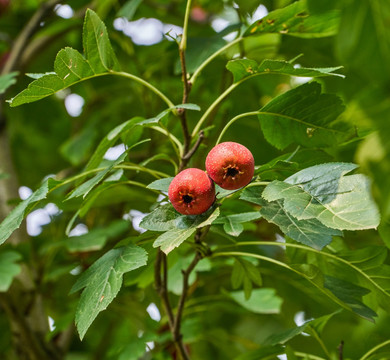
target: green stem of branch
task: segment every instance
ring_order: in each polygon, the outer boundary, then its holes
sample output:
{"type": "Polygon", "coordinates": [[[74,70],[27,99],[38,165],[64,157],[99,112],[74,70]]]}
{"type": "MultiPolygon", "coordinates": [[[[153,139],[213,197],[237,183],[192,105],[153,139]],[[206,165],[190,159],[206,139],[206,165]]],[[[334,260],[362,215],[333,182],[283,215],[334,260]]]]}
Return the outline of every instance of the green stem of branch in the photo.
{"type": "MultiPolygon", "coordinates": [[[[124,77],[129,78],[143,85],[148,88],[157,95],[167,104],[169,108],[173,108],[175,106],[171,100],[158,89],[151,84],[145,80],[139,77],[129,73],[124,72],[120,72],[112,71],[106,74],[109,74],[116,75],[124,77]]],[[[106,75],[104,74],[103,74],[101,75],[106,75]]]]}
{"type": "Polygon", "coordinates": [[[243,40],[243,39],[244,38],[240,37],[227,44],[221,48],[204,61],[196,70],[192,76],[189,81],[193,86],[197,78],[203,69],[214,59],[226,50],[231,47],[243,40]]]}
{"type": "Polygon", "coordinates": [[[216,144],[217,145],[219,144],[223,136],[229,127],[237,120],[244,117],[251,116],[259,114],[259,111],[252,111],[254,112],[249,112],[240,114],[233,118],[225,125],[218,138],[216,144]]]}
{"type": "Polygon", "coordinates": [[[385,346],[390,345],[390,339],[379,344],[373,348],[371,349],[360,358],[360,360],[365,360],[369,358],[373,353],[385,346]]]}

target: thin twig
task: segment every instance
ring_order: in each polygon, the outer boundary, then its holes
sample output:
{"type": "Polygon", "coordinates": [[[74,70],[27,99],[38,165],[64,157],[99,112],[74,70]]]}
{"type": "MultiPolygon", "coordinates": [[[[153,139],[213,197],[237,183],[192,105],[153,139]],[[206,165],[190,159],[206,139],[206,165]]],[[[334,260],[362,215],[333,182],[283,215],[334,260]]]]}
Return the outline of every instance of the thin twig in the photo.
{"type": "Polygon", "coordinates": [[[343,352],[344,342],[343,339],[340,343],[340,345],[338,347],[339,356],[339,360],[343,360],[343,352]]]}
{"type": "MultiPolygon", "coordinates": [[[[191,89],[190,84],[187,79],[187,74],[185,56],[185,50],[180,47],[179,49],[179,53],[182,72],[183,90],[182,104],[186,104],[188,100],[189,93],[191,89]]],[[[188,128],[186,116],[186,110],[182,108],[178,110],[178,114],[180,119],[183,132],[184,142],[183,156],[185,156],[188,151],[191,139],[188,128]]]]}
{"type": "Polygon", "coordinates": [[[171,329],[173,329],[174,323],[174,318],[171,306],[168,298],[167,283],[167,270],[166,255],[160,250],[158,250],[155,265],[155,287],[157,292],[160,296],[164,309],[168,317],[168,322],[171,329]],[[163,276],[161,276],[161,267],[163,267],[163,276]]]}

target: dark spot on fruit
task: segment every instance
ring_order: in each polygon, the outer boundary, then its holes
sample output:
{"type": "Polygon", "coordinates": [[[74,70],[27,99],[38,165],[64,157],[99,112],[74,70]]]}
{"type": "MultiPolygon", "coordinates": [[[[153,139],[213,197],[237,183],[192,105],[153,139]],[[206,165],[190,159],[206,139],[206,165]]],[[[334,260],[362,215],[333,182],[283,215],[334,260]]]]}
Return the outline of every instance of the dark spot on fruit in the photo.
{"type": "Polygon", "coordinates": [[[192,202],[193,198],[189,195],[184,195],[182,198],[184,202],[184,203],[189,204],[192,202]]]}
{"type": "Polygon", "coordinates": [[[233,177],[238,174],[239,171],[235,168],[228,168],[227,171],[226,175],[229,176],[233,177]]]}

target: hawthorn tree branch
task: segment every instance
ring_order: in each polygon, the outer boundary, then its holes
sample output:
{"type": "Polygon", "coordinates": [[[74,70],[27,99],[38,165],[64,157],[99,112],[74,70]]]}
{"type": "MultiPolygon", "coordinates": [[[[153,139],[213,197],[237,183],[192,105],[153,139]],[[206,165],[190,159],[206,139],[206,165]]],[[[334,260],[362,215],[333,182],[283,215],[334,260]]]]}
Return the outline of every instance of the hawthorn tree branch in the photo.
{"type": "Polygon", "coordinates": [[[166,256],[159,248],[157,255],[155,263],[155,288],[161,299],[164,310],[167,315],[170,328],[173,329],[174,319],[173,313],[168,296],[167,283],[167,265],[166,256]],[[163,274],[160,273],[163,268],[163,274]]]}
{"type": "Polygon", "coordinates": [[[339,356],[339,360],[343,360],[343,353],[344,341],[342,340],[339,345],[338,348],[339,356]]]}

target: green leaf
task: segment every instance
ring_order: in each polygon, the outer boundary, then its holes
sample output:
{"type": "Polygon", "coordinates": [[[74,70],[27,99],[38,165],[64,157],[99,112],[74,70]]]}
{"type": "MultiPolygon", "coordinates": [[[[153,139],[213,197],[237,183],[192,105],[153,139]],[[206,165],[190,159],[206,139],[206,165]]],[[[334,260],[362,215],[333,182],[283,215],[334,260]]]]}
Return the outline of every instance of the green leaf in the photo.
{"type": "MultiPolygon", "coordinates": [[[[144,217],[141,222],[140,225],[143,229],[153,231],[166,231],[177,228],[181,220],[187,217],[178,213],[173,207],[171,203],[157,207],[153,212],[152,212],[144,217]]],[[[187,227],[183,227],[186,229],[187,227]]]]}
{"type": "Polygon", "coordinates": [[[245,275],[244,267],[243,267],[238,259],[235,259],[235,261],[232,269],[231,280],[232,287],[233,289],[237,289],[242,285],[245,275]]]}
{"type": "Polygon", "coordinates": [[[10,72],[12,73],[5,74],[0,76],[0,94],[1,94],[5,93],[8,88],[12,85],[16,83],[16,78],[19,73],[17,72],[10,72]]]}
{"type": "MultiPolygon", "coordinates": [[[[180,228],[180,222],[175,221],[176,226],[167,231],[158,237],[153,244],[153,247],[160,247],[163,252],[167,254],[175,248],[179,246],[187,239],[192,235],[193,235],[198,228],[201,228],[212,224],[214,220],[218,217],[220,213],[219,208],[214,209],[210,210],[205,213],[207,215],[201,215],[193,217],[193,221],[189,227],[180,228]],[[179,223],[179,227],[175,227],[178,225],[179,223]]],[[[181,215],[181,221],[186,221],[181,215]]],[[[140,227],[144,226],[141,222],[140,227]]],[[[184,218],[188,218],[188,216],[184,216],[184,218]]],[[[168,224],[172,224],[169,220],[168,224]]],[[[186,223],[185,226],[189,226],[186,223]]]]}
{"type": "Polygon", "coordinates": [[[235,214],[224,216],[220,216],[213,224],[223,224],[224,229],[226,233],[232,236],[239,236],[243,230],[242,223],[249,222],[260,218],[261,216],[259,212],[247,212],[245,213],[235,214]]]}
{"type": "Polygon", "coordinates": [[[9,287],[10,287],[15,276],[21,272],[21,266],[15,263],[20,260],[22,256],[17,252],[11,250],[0,252],[0,292],[4,292],[8,291],[9,287]]]}
{"type": "Polygon", "coordinates": [[[344,76],[333,72],[342,68],[341,66],[337,67],[323,68],[313,68],[295,67],[291,62],[280,60],[272,60],[266,59],[259,65],[256,61],[247,59],[238,59],[229,61],[226,67],[228,70],[232,72],[234,78],[234,82],[237,82],[247,77],[268,74],[279,74],[303,77],[342,76],[344,76]]]}
{"type": "Polygon", "coordinates": [[[280,313],[281,307],[283,301],[280,297],[276,295],[275,289],[267,288],[253,289],[250,299],[246,300],[245,298],[244,291],[239,291],[227,293],[233,300],[246,309],[252,312],[259,314],[276,314],[280,313]]]}
{"type": "MultiPolygon", "coordinates": [[[[132,128],[144,119],[141,117],[135,117],[117,126],[107,134],[99,144],[97,148],[92,156],[89,161],[86,167],[86,171],[96,168],[100,163],[102,161],[103,157],[108,149],[114,145],[121,136],[125,136],[132,128]]],[[[127,144],[129,146],[134,145],[139,139],[137,136],[132,142],[127,144]]]]}
{"type": "Polygon", "coordinates": [[[189,110],[200,111],[201,109],[198,105],[190,103],[188,103],[184,104],[176,105],[165,110],[160,113],[156,116],[145,120],[138,123],[138,125],[143,126],[153,126],[158,123],[168,114],[173,111],[179,109],[185,109],[189,110]]]}
{"type": "Polygon", "coordinates": [[[104,177],[117,165],[124,161],[127,155],[127,151],[124,151],[119,157],[103,170],[99,172],[92,178],[82,184],[74,189],[66,199],[67,200],[81,196],[83,196],[84,199],[88,194],[97,184],[101,182],[104,177]]]}
{"type": "Polygon", "coordinates": [[[309,14],[306,5],[306,1],[301,0],[283,8],[271,12],[266,16],[252,24],[245,32],[244,36],[256,35],[266,33],[277,33],[306,38],[317,38],[335,35],[337,32],[340,20],[340,12],[337,10],[332,10],[321,13],[309,14]]]}
{"type": "Polygon", "coordinates": [[[265,344],[270,345],[284,344],[293,338],[299,335],[303,332],[304,332],[307,326],[307,324],[306,324],[301,325],[301,326],[286,330],[278,334],[276,334],[272,335],[265,340],[265,344]]]}
{"type": "Polygon", "coordinates": [[[90,64],[95,74],[106,72],[112,70],[120,71],[120,67],[110,43],[106,27],[95,12],[90,9],[87,9],[83,28],[83,46],[86,58],[90,64]]]}
{"type": "Polygon", "coordinates": [[[86,332],[98,314],[100,312],[106,309],[118,293],[122,285],[123,278],[123,274],[143,266],[147,264],[147,254],[145,250],[132,244],[125,247],[116,248],[109,251],[99,259],[89,268],[84,272],[72,288],[71,293],[78,291],[85,288],[82,294],[76,310],[76,326],[82,341],[86,332]]]}
{"type": "Polygon", "coordinates": [[[314,219],[331,228],[341,230],[359,230],[375,228],[379,225],[379,213],[370,193],[370,185],[368,180],[365,176],[360,174],[356,175],[342,176],[356,168],[356,164],[342,163],[329,163],[314,166],[303,170],[291,176],[283,182],[276,180],[269,184],[263,192],[263,197],[268,201],[280,201],[284,210],[299,220],[305,220],[314,219]]]}
{"type": "Polygon", "coordinates": [[[169,186],[171,182],[173,179],[173,177],[168,177],[170,178],[167,178],[156,180],[151,183],[147,186],[147,188],[157,190],[163,192],[168,192],[169,186]]]}
{"type": "Polygon", "coordinates": [[[332,236],[342,236],[342,232],[338,230],[329,228],[316,219],[299,220],[284,209],[283,202],[281,201],[276,201],[268,202],[262,198],[263,187],[252,187],[244,190],[240,198],[244,200],[252,202],[261,205],[260,213],[268,222],[272,222],[280,228],[282,232],[291,238],[299,242],[307,245],[316,249],[321,249],[332,241],[332,236]]]}
{"type": "Polygon", "coordinates": [[[142,2],[144,0],[128,0],[121,8],[118,12],[116,16],[119,17],[124,17],[128,20],[130,21],[132,20],[137,9],[142,2]]]}
{"type": "Polygon", "coordinates": [[[260,109],[258,117],[259,118],[262,130],[267,141],[278,149],[284,149],[290,144],[294,143],[307,147],[326,147],[335,145],[345,140],[351,136],[352,130],[348,125],[337,120],[338,116],[345,110],[341,100],[338,96],[331,94],[321,94],[321,84],[313,82],[298,87],[276,97],[260,109]]]}
{"type": "Polygon", "coordinates": [[[85,58],[76,50],[68,47],[59,51],[56,57],[54,65],[55,73],[39,74],[36,80],[29,84],[28,88],[21,92],[9,101],[12,107],[39,100],[55,93],[81,81],[100,75],[109,73],[111,70],[120,71],[119,64],[113,51],[110,43],[105,25],[99,18],[96,13],[88,9],[85,16],[83,34],[83,43],[85,54],[85,58]]]}
{"type": "Polygon", "coordinates": [[[362,296],[366,295],[371,291],[367,289],[346,281],[333,277],[329,276],[325,276],[324,286],[328,289],[342,301],[348,305],[353,311],[362,317],[374,322],[374,318],[378,315],[376,313],[362,302],[362,296]]]}
{"type": "Polygon", "coordinates": [[[50,190],[61,183],[51,178],[45,180],[39,188],[25,200],[19,203],[8,215],[3,221],[0,225],[0,244],[4,243],[9,237],[20,225],[25,216],[28,214],[32,206],[37,202],[45,198],[50,190]]]}
{"type": "Polygon", "coordinates": [[[303,325],[290,329],[288,329],[278,334],[271,335],[265,340],[265,344],[275,345],[280,344],[284,344],[293,338],[310,329],[320,335],[321,335],[322,331],[326,324],[335,314],[339,313],[339,311],[335,312],[310,321],[305,322],[303,325]]]}

